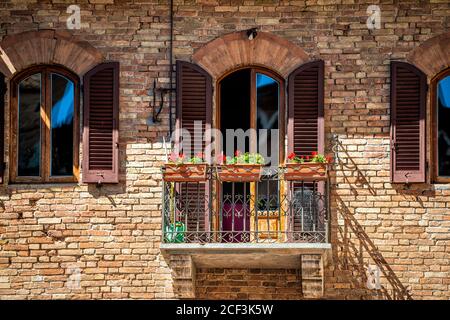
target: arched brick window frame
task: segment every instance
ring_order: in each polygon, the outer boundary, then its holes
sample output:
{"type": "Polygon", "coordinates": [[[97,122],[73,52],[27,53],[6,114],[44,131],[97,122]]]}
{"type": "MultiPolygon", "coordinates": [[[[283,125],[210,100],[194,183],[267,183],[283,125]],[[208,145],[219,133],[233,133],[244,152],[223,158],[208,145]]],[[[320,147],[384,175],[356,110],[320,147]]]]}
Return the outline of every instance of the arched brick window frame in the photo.
{"type": "Polygon", "coordinates": [[[85,41],[81,41],[76,37],[66,31],[46,30],[39,30],[20,33],[6,36],[0,43],[0,72],[4,74],[6,78],[11,78],[17,73],[34,65],[51,64],[63,66],[72,71],[80,77],[96,65],[102,62],[104,58],[100,51],[95,48],[85,41]]]}
{"type": "Polygon", "coordinates": [[[240,68],[247,67],[262,67],[273,71],[285,78],[297,67],[307,62],[313,60],[303,49],[292,42],[271,33],[258,31],[256,36],[253,40],[249,40],[246,31],[239,31],[224,35],[211,41],[199,49],[195,51],[192,57],[192,61],[200,66],[208,72],[215,81],[224,75],[240,68]]]}

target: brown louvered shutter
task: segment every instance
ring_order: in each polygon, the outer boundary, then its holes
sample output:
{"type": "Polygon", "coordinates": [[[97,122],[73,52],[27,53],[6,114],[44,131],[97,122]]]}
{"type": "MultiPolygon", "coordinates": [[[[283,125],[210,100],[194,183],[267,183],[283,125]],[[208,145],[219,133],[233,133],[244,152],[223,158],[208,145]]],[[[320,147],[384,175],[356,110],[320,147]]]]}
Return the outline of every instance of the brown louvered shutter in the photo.
{"type": "Polygon", "coordinates": [[[290,74],[288,81],[288,152],[294,152],[299,156],[311,156],[312,152],[324,153],[324,69],[324,65],[323,61],[313,61],[299,67],[290,74]]]}
{"type": "Polygon", "coordinates": [[[4,74],[0,73],[0,183],[3,183],[3,179],[5,166],[4,155],[4,141],[5,137],[4,132],[4,114],[6,109],[5,106],[5,102],[6,86],[4,74]]]}
{"type": "Polygon", "coordinates": [[[88,183],[118,183],[119,168],[118,137],[119,93],[119,62],[108,62],[97,65],[84,76],[84,104],[83,159],[83,182],[88,183]]]}
{"type": "Polygon", "coordinates": [[[426,76],[424,73],[411,64],[393,61],[391,64],[391,180],[395,183],[418,183],[425,182],[425,110],[427,89],[426,76]]]}
{"type": "MultiPolygon", "coordinates": [[[[183,61],[177,61],[176,65],[177,75],[177,115],[176,128],[188,130],[191,136],[191,142],[189,146],[183,140],[183,151],[190,150],[192,155],[198,152],[203,152],[211,137],[203,139],[205,130],[211,129],[212,111],[212,80],[210,75],[199,66],[183,61]],[[201,130],[200,134],[194,134],[194,127],[196,122],[201,125],[201,130]]],[[[189,212],[187,224],[187,231],[196,231],[198,226],[200,232],[208,228],[209,224],[208,217],[208,183],[186,183],[180,190],[181,196],[189,212]]]]}
{"type": "Polygon", "coordinates": [[[204,131],[211,128],[212,85],[212,80],[209,74],[204,70],[198,66],[184,61],[177,61],[177,123],[177,128],[182,128],[188,130],[191,135],[191,146],[183,145],[184,149],[190,150],[193,154],[204,150],[204,148],[207,142],[202,139],[204,131]],[[194,135],[194,128],[195,122],[201,123],[201,134],[194,135]],[[197,149],[201,146],[201,150],[197,149]]]}

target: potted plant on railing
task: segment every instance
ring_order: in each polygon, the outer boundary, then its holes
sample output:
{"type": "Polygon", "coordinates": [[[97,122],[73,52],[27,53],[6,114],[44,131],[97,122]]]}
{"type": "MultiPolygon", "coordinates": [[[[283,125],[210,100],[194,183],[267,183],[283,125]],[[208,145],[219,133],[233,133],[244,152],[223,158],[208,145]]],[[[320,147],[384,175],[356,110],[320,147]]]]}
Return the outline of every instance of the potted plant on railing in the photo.
{"type": "Polygon", "coordinates": [[[163,180],[167,182],[198,182],[205,181],[207,177],[207,164],[204,160],[203,154],[199,153],[191,158],[186,158],[183,153],[178,154],[172,153],[169,157],[168,162],[164,164],[163,169],[163,180]]]}
{"type": "Polygon", "coordinates": [[[316,152],[312,152],[311,156],[298,156],[292,151],[288,156],[285,165],[284,179],[290,181],[296,180],[303,181],[307,180],[311,181],[312,180],[317,181],[322,180],[326,180],[327,174],[328,165],[332,159],[316,152]]]}
{"type": "Polygon", "coordinates": [[[186,229],[184,223],[180,221],[176,221],[175,223],[169,223],[167,226],[166,224],[164,232],[165,238],[165,242],[172,243],[183,243],[185,239],[184,238],[186,229]]]}
{"type": "Polygon", "coordinates": [[[219,156],[217,170],[219,180],[227,182],[255,182],[260,180],[262,166],[264,165],[265,161],[263,156],[258,153],[247,153],[249,152],[242,153],[236,150],[234,157],[226,157],[223,155],[219,156]]]}

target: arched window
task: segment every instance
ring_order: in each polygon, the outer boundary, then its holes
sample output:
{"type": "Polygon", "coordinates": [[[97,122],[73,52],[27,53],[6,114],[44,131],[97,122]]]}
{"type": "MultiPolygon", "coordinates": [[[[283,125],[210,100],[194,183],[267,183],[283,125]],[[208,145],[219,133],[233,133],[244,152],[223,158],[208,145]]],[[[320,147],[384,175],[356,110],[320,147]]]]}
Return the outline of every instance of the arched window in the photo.
{"type": "Polygon", "coordinates": [[[71,72],[63,68],[54,66],[36,66],[23,71],[12,79],[11,93],[12,97],[11,112],[11,182],[69,182],[77,180],[79,168],[79,157],[78,153],[79,141],[79,78],[71,72]]]}
{"type": "MultiPolygon", "coordinates": [[[[284,80],[275,73],[263,68],[254,67],[240,69],[224,76],[218,82],[219,93],[218,114],[219,121],[218,126],[222,133],[223,141],[223,152],[231,157],[235,150],[242,152],[257,152],[263,155],[267,165],[277,169],[284,156],[284,137],[285,117],[284,80]],[[238,138],[240,130],[249,133],[245,139],[238,138]],[[230,129],[234,132],[233,136],[227,136],[230,129]]],[[[222,197],[224,199],[223,208],[222,229],[226,231],[250,230],[255,224],[251,218],[244,215],[236,217],[228,214],[234,208],[238,210],[245,204],[233,203],[237,199],[248,199],[247,195],[258,196],[258,220],[277,222],[282,217],[277,215],[280,203],[280,186],[277,180],[260,181],[256,186],[246,183],[225,182],[220,185],[222,197]],[[264,210],[270,210],[274,212],[273,217],[264,216],[264,210]]],[[[243,241],[239,235],[238,240],[243,241]]],[[[226,240],[231,242],[231,237],[226,240]]]]}
{"type": "Polygon", "coordinates": [[[235,150],[263,153],[268,163],[276,168],[279,164],[279,159],[283,157],[284,153],[283,141],[284,131],[284,80],[279,76],[273,72],[262,68],[243,68],[226,75],[219,80],[220,99],[219,104],[219,116],[220,122],[218,126],[222,132],[224,140],[224,152],[232,156],[235,150]],[[226,129],[242,129],[245,131],[249,129],[256,129],[255,133],[263,133],[254,137],[250,135],[245,146],[235,145],[233,141],[226,141],[226,129]],[[279,128],[282,132],[278,133],[279,128]]]}
{"type": "Polygon", "coordinates": [[[434,131],[433,135],[434,139],[435,177],[438,182],[450,182],[450,69],[446,69],[435,77],[432,81],[432,91],[431,95],[432,99],[432,105],[435,111],[434,114],[434,122],[432,127],[434,131]]]}

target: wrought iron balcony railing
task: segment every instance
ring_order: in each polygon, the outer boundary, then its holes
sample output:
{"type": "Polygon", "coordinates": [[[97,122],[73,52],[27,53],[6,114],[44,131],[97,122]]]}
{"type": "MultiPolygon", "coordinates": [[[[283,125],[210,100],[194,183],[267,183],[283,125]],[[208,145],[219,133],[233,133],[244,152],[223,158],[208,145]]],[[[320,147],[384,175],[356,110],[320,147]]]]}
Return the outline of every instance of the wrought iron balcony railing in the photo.
{"type": "Polygon", "coordinates": [[[163,243],[269,243],[273,242],[290,243],[304,242],[311,243],[329,243],[329,181],[283,181],[281,170],[269,171],[263,175],[260,182],[255,183],[243,182],[222,182],[218,180],[215,169],[209,168],[206,182],[164,182],[163,207],[163,243]]]}

